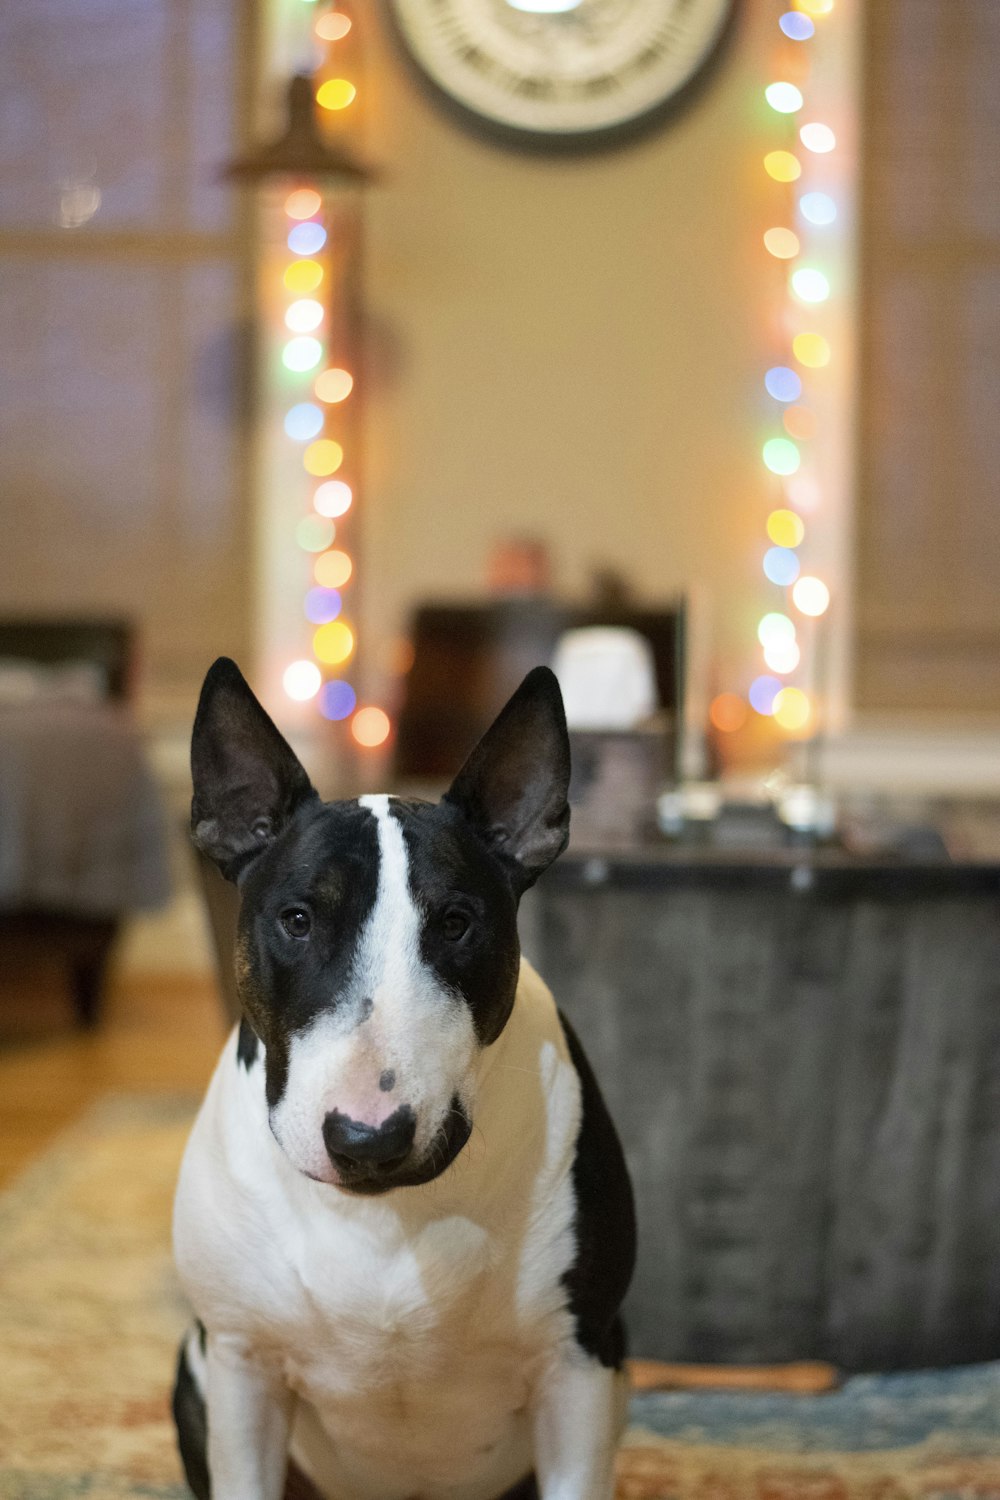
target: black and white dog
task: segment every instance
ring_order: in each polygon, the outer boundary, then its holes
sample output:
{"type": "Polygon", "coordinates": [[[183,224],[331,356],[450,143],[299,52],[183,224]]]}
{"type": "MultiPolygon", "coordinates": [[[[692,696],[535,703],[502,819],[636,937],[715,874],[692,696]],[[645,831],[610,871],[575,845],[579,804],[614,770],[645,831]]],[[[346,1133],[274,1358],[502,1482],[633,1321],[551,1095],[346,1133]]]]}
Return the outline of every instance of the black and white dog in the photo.
{"type": "Polygon", "coordinates": [[[438,804],[375,796],[326,804],[232,662],[221,658],[207,673],[192,744],[194,840],[241,889],[236,971],[245,1017],[224,1050],[186,1149],[176,1200],[174,1252],[199,1321],[182,1346],[174,1404],[187,1480],[200,1500],[280,1500],[288,1462],[329,1500],[495,1500],[509,1492],[551,1500],[608,1500],[624,1408],[623,1335],[619,1312],[635,1256],[632,1196],[621,1148],[584,1054],[544,984],[520,956],[516,919],[519,898],[568,841],[569,747],[559,688],[548,669],[531,672],[438,804]]]}

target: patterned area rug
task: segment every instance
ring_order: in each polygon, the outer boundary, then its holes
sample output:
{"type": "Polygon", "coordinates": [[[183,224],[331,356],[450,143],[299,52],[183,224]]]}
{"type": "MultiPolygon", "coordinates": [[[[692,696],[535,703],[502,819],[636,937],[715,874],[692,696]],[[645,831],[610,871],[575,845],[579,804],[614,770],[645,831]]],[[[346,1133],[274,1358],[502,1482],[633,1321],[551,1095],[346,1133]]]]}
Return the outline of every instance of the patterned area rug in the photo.
{"type": "MultiPolygon", "coordinates": [[[[167,1401],[176,1344],[187,1317],[169,1257],[169,1220],[173,1184],[192,1108],[190,1100],[141,1097],[105,1101],[0,1198],[0,1497],[4,1500],[126,1500],[188,1500],[176,1457],[167,1401]]],[[[634,1396],[631,1427],[620,1460],[617,1500],[1000,1500],[1000,1365],[938,1373],[856,1378],[833,1394],[815,1397],[740,1393],[647,1392],[634,1396]]]]}

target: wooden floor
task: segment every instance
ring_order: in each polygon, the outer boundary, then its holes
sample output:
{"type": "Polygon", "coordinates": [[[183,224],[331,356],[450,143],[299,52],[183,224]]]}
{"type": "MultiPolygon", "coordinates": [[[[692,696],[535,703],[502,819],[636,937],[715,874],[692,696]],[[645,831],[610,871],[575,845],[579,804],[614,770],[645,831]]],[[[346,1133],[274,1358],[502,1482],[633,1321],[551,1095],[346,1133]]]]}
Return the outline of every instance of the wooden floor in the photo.
{"type": "Polygon", "coordinates": [[[75,1022],[59,971],[42,960],[29,972],[0,974],[0,1185],[7,1181],[63,1131],[99,1096],[108,1092],[175,1090],[202,1093],[225,1036],[221,1008],[212,981],[197,976],[136,978],[132,975],[112,982],[103,1017],[94,1032],[82,1032],[75,1022]]]}

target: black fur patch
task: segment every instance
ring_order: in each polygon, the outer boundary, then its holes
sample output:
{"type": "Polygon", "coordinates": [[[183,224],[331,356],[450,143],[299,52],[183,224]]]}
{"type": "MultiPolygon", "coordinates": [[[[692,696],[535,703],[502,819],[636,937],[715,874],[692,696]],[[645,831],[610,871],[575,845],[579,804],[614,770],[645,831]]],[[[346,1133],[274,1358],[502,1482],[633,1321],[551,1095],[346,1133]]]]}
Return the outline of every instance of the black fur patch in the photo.
{"type": "Polygon", "coordinates": [[[379,862],[377,822],[371,811],[353,802],[322,803],[313,800],[302,806],[284,830],[255,861],[243,883],[237,947],[239,988],[248,1027],[265,1046],[266,1098],[273,1109],[285,1090],[291,1038],[307,1028],[322,1011],[335,1008],[348,983],[356,946],[377,898],[379,862]],[[283,911],[305,909],[312,923],[307,942],[289,936],[280,922],[283,911]]]}
{"type": "Polygon", "coordinates": [[[252,1068],[258,1057],[260,1044],[257,1036],[244,1018],[240,1023],[237,1047],[237,1060],[248,1071],[252,1068]]]}
{"type": "Polygon", "coordinates": [[[520,950],[517,929],[517,895],[502,861],[486,848],[458,809],[447,803],[436,804],[392,799],[388,808],[401,825],[408,858],[410,893],[422,917],[421,957],[447,988],[462,995],[469,1007],[479,1043],[486,1046],[500,1034],[512,1010],[519,971],[520,950]],[[466,931],[456,940],[447,935],[445,917],[457,913],[467,921],[466,931]]]}
{"type": "MultiPolygon", "coordinates": [[[[182,1344],[178,1362],[172,1406],[181,1458],[188,1484],[197,1500],[211,1500],[211,1486],[208,1459],[208,1423],[206,1406],[187,1362],[185,1348],[182,1344]]],[[[294,1462],[290,1460],[283,1500],[323,1500],[321,1494],[294,1462]]],[[[199,1340],[204,1353],[206,1340],[204,1327],[199,1323],[199,1340]]],[[[502,1500],[515,1500],[513,1493],[502,1500]]],[[[524,1491],[524,1500],[528,1500],[530,1491],[524,1491]]],[[[521,1500],[521,1491],[517,1490],[517,1500],[521,1500]]]]}
{"type": "Polygon", "coordinates": [[[569,1307],[575,1319],[577,1340],[581,1347],[607,1367],[619,1369],[626,1353],[624,1325],[618,1312],[632,1277],[637,1247],[633,1196],[622,1147],[583,1048],[565,1016],[559,1013],[571,1058],[580,1078],[582,1094],[582,1118],[573,1167],[573,1181],[576,1198],[577,1257],[563,1279],[569,1293],[569,1307]]]}
{"type": "MultiPolygon", "coordinates": [[[[205,1403],[188,1364],[185,1339],[179,1354],[172,1404],[180,1454],[189,1487],[198,1500],[210,1500],[211,1490],[207,1452],[207,1415],[205,1403]]],[[[204,1328],[199,1335],[204,1349],[204,1328]]]]}

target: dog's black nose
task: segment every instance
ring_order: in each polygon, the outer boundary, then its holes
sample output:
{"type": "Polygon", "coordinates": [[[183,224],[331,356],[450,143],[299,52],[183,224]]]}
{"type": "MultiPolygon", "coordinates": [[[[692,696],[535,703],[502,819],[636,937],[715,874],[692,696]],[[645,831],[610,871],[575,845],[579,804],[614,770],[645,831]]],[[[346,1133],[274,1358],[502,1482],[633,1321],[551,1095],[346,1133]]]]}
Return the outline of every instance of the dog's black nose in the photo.
{"type": "Polygon", "coordinates": [[[328,1153],[335,1166],[369,1166],[388,1167],[401,1162],[410,1152],[416,1132],[416,1115],[408,1105],[397,1109],[379,1126],[371,1126],[352,1119],[336,1109],[328,1113],[324,1121],[323,1136],[328,1153]]]}

